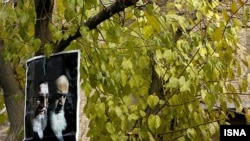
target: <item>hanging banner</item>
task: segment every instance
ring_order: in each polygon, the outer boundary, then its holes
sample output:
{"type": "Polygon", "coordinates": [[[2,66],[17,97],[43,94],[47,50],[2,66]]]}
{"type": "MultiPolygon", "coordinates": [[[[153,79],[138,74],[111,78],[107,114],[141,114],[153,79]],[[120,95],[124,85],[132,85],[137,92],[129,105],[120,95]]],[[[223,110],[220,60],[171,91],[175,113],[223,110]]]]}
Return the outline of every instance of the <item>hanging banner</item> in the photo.
{"type": "Polygon", "coordinates": [[[25,107],[25,116],[24,114],[25,122],[25,136],[24,141],[77,141],[78,137],[79,126],[78,119],[78,114],[80,95],[80,89],[79,84],[80,76],[79,72],[80,56],[80,51],[70,51],[56,54],[49,57],[39,56],[32,58],[26,62],[26,92],[25,98],[26,102],[25,107]]]}

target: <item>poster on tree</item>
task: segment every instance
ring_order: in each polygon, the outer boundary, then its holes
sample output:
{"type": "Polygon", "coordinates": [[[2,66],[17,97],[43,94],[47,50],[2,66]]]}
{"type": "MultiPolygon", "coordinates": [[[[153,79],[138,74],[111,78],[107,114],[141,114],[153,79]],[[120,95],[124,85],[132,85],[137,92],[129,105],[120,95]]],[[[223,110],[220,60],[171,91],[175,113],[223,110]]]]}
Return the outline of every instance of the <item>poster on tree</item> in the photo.
{"type": "Polygon", "coordinates": [[[25,119],[24,125],[25,135],[24,141],[77,141],[78,135],[78,114],[80,95],[79,82],[80,76],[79,71],[80,57],[80,53],[77,49],[76,51],[72,51],[64,52],[52,55],[48,57],[44,56],[37,56],[28,60],[26,63],[26,85],[25,100],[26,100],[24,117],[25,119]]]}

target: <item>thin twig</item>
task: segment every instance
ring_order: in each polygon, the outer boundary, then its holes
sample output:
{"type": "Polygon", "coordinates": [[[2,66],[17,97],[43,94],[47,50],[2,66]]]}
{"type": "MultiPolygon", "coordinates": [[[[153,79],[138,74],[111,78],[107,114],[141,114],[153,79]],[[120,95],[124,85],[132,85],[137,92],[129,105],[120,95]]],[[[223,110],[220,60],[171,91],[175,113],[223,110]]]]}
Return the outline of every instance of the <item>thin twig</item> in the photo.
{"type": "Polygon", "coordinates": [[[164,133],[158,134],[160,135],[164,135],[171,134],[176,132],[180,132],[186,130],[190,128],[195,128],[200,126],[209,124],[215,122],[221,121],[222,120],[226,120],[226,118],[220,118],[222,119],[218,119],[214,121],[207,122],[200,124],[188,127],[177,130],[164,133]]]}

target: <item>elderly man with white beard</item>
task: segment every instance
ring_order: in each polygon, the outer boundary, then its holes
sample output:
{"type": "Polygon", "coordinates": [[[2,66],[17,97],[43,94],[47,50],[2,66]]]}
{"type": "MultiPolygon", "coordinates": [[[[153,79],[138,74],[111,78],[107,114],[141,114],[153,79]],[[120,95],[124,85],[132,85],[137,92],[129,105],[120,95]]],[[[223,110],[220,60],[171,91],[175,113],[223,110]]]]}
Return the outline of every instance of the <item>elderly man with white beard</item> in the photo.
{"type": "Polygon", "coordinates": [[[43,132],[47,125],[47,114],[48,98],[49,92],[48,88],[48,84],[46,83],[42,83],[38,86],[40,87],[40,91],[38,93],[38,97],[36,101],[37,106],[36,109],[35,113],[35,117],[32,122],[34,134],[34,140],[36,140],[38,141],[43,139],[43,132]]]}
{"type": "Polygon", "coordinates": [[[58,77],[56,81],[57,92],[53,94],[51,94],[52,100],[53,98],[52,103],[49,103],[48,116],[49,117],[48,121],[48,125],[46,129],[45,130],[45,134],[46,138],[44,138],[44,140],[57,141],[55,140],[61,141],[65,141],[63,133],[67,126],[67,122],[65,117],[65,113],[64,108],[65,110],[65,104],[67,97],[65,97],[69,95],[69,82],[66,76],[64,75],[62,75],[58,77]]]}

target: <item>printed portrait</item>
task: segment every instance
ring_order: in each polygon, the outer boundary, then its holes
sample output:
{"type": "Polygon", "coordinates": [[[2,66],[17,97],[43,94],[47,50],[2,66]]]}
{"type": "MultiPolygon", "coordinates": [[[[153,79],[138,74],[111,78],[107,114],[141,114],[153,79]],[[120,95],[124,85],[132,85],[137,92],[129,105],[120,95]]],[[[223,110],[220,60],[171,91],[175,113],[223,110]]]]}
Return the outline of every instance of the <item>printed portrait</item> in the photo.
{"type": "Polygon", "coordinates": [[[28,60],[26,64],[26,93],[25,97],[26,101],[25,108],[25,141],[77,141],[78,125],[78,118],[79,88],[79,51],[71,51],[52,55],[50,57],[40,56],[35,57],[28,60]]]}

